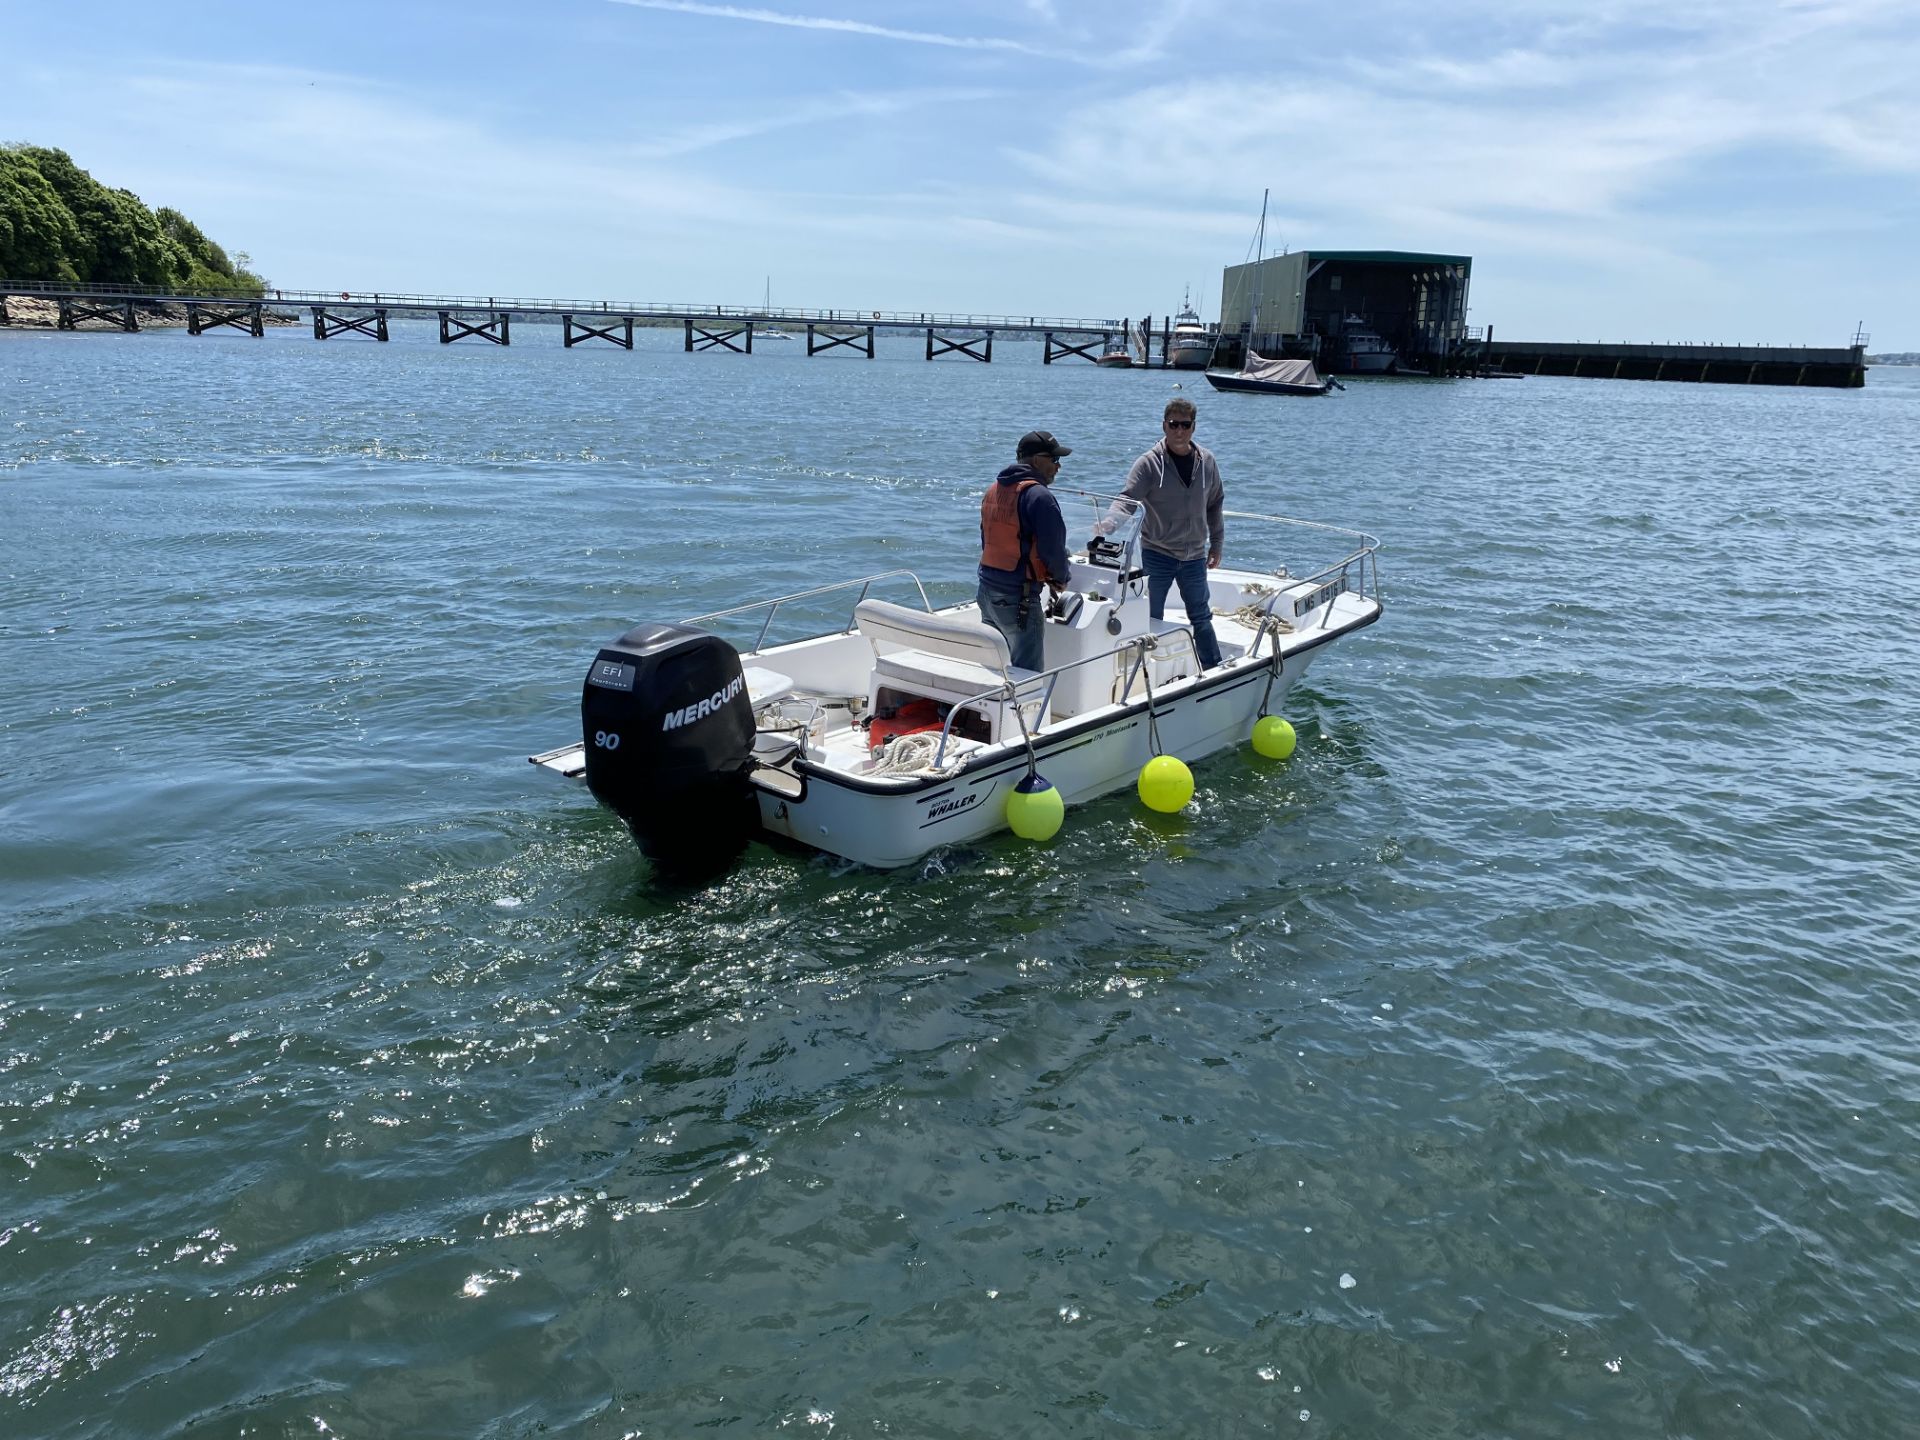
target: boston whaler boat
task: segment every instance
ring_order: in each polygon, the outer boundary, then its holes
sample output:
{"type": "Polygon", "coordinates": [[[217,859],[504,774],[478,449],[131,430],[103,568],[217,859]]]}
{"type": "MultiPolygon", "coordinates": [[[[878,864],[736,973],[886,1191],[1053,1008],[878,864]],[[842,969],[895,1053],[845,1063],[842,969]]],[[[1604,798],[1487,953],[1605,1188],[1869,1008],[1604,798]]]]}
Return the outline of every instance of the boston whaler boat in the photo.
{"type": "MultiPolygon", "coordinates": [[[[1161,622],[1148,619],[1145,574],[1135,563],[1137,516],[1071,561],[1071,587],[1045,620],[1045,671],[1014,669],[1004,637],[982,621],[972,600],[936,611],[910,571],[887,572],[673,623],[642,623],[598,651],[582,688],[582,741],[530,758],[534,764],[584,783],[625,822],[643,851],[665,870],[713,870],[757,835],[783,837],[872,867],[900,867],[941,846],[974,841],[1010,826],[1042,839],[1058,828],[1060,809],[1140,780],[1142,797],[1158,809],[1178,809],[1192,793],[1184,764],[1246,739],[1261,720],[1263,754],[1290,751],[1293,732],[1271,713],[1324,646],[1374,623],[1381,614],[1374,538],[1352,530],[1230,512],[1236,545],[1248,547],[1253,528],[1332,543],[1340,558],[1304,572],[1218,568],[1208,573],[1222,663],[1202,673],[1176,588],[1161,622]],[[810,610],[832,614],[831,630],[767,646],[776,619],[810,610]],[[738,650],[717,631],[758,627],[749,649],[738,650]],[[893,603],[869,593],[882,586],[917,595],[918,605],[893,603]]],[[[1056,493],[1086,496],[1103,514],[1112,497],[1056,487],[1056,493]]]]}

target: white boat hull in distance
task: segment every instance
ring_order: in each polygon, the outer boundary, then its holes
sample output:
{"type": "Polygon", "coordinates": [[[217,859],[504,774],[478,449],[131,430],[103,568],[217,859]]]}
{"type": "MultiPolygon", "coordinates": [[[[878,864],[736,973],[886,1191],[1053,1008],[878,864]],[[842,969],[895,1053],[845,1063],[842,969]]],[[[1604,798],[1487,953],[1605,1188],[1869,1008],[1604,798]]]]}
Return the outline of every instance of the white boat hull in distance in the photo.
{"type": "MultiPolygon", "coordinates": [[[[1327,647],[1380,618],[1375,541],[1356,532],[1307,527],[1358,544],[1333,563],[1303,573],[1218,568],[1208,578],[1221,664],[1201,670],[1190,624],[1172,594],[1163,620],[1151,620],[1131,540],[1074,559],[1068,603],[1045,621],[1045,672],[1013,669],[1003,637],[982,622],[972,602],[935,610],[908,571],[869,577],[668,625],[639,626],[597,655],[583,697],[584,741],[529,758],[559,775],[586,780],[658,863],[701,803],[726,812],[737,774],[747,834],[802,844],[876,869],[909,865],[936,848],[976,842],[1008,828],[1007,796],[1034,770],[1058,791],[1068,808],[1131,784],[1156,753],[1193,763],[1247,740],[1260,713],[1276,713],[1290,688],[1327,647]],[[743,749],[716,762],[698,801],[663,793],[687,767],[685,747],[722,732],[737,733],[743,749]],[[778,614],[807,607],[831,618],[831,627],[785,644],[762,644],[778,614]],[[714,662],[689,688],[649,697],[649,645],[662,654],[658,675],[680,675],[696,651],[714,662]],[[654,743],[680,747],[655,780],[607,779],[654,743]],[[870,597],[885,586],[918,591],[917,607],[870,597]],[[733,628],[752,640],[737,652],[720,634],[733,628]]],[[[1235,536],[1271,517],[1236,516],[1229,521],[1235,536]]]]}
{"type": "Polygon", "coordinates": [[[1385,374],[1395,367],[1398,357],[1391,343],[1369,328],[1356,316],[1348,316],[1343,336],[1344,367],[1349,374],[1385,374]]]}
{"type": "Polygon", "coordinates": [[[1171,341],[1168,353],[1168,363],[1171,368],[1186,370],[1204,370],[1210,363],[1213,351],[1212,339],[1204,335],[1184,337],[1176,334],[1171,341]]]}

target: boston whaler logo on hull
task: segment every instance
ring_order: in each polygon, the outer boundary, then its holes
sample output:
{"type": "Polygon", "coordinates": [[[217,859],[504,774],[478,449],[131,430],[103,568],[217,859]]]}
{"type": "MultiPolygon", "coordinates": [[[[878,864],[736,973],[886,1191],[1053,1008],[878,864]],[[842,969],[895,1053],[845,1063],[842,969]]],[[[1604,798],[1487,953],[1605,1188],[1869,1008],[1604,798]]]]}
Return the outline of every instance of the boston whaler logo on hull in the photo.
{"type": "Polygon", "coordinates": [[[705,718],[721,710],[743,690],[745,681],[743,676],[735,679],[721,690],[693,705],[667,712],[663,718],[662,731],[669,731],[705,718]]]}
{"type": "Polygon", "coordinates": [[[960,797],[950,798],[929,807],[927,814],[927,823],[945,818],[973,806],[979,800],[980,792],[976,790],[960,797]]]}

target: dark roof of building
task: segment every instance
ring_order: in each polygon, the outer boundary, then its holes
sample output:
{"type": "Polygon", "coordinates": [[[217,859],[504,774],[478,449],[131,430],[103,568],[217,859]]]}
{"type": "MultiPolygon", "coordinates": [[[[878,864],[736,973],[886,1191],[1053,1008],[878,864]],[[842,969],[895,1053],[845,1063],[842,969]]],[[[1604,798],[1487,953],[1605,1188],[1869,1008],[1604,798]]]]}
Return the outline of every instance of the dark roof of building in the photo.
{"type": "Polygon", "coordinates": [[[1472,256],[1384,250],[1324,250],[1308,248],[1313,259],[1354,262],[1407,263],[1461,265],[1470,265],[1472,256]]]}

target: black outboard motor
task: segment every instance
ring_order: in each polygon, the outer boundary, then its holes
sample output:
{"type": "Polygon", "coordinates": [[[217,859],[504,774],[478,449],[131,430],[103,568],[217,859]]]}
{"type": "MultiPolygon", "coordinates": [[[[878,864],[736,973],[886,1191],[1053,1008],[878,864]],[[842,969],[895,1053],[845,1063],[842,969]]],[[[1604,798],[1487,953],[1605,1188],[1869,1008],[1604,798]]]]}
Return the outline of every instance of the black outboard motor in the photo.
{"type": "Polygon", "coordinates": [[[582,712],[586,780],[594,795],[624,820],[643,852],[660,867],[678,873],[713,871],[740,851],[758,827],[758,804],[746,781],[756,729],[739,655],[725,640],[698,629],[674,624],[641,624],[598,652],[583,687],[582,712]]]}

